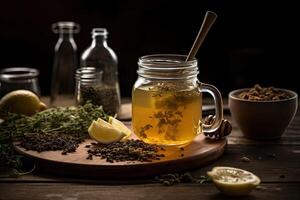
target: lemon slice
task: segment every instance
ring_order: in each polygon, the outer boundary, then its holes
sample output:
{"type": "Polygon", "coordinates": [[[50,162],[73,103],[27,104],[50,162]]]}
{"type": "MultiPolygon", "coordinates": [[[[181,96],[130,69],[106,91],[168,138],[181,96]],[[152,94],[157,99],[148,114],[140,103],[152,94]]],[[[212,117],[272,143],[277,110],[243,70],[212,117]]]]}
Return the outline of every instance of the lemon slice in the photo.
{"type": "Polygon", "coordinates": [[[259,177],[248,171],[241,169],[230,167],[214,167],[211,171],[207,172],[207,174],[212,180],[218,189],[223,193],[227,195],[236,196],[246,195],[249,193],[259,185],[261,181],[260,181],[259,177]]]}
{"type": "Polygon", "coordinates": [[[110,116],[109,119],[109,123],[115,128],[122,132],[126,135],[123,139],[127,139],[131,136],[132,132],[127,126],[120,121],[110,116]]]}
{"type": "Polygon", "coordinates": [[[113,127],[111,124],[101,119],[99,121],[99,118],[96,122],[95,119],[90,126],[88,130],[88,132],[91,138],[99,142],[99,143],[108,144],[114,142],[120,141],[122,138],[126,136],[126,134],[113,127]]]}

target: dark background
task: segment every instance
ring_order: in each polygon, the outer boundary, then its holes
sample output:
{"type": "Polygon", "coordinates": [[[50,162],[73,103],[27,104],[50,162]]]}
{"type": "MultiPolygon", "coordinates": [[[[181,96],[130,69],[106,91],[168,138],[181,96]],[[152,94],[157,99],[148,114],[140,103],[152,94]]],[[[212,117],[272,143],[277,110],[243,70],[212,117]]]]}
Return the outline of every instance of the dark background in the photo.
{"type": "Polygon", "coordinates": [[[108,0],[104,1],[96,0],[80,0],[74,1],[68,0],[60,1],[56,0],[48,1],[23,1],[9,0],[1,3],[0,12],[0,48],[1,68],[23,66],[38,68],[41,74],[39,78],[43,95],[49,95],[54,49],[58,36],[51,31],[51,24],[60,21],[73,21],[80,24],[81,28],[80,33],[75,35],[75,41],[78,47],[78,59],[81,54],[91,43],[91,37],[90,33],[93,27],[106,27],[109,32],[108,44],[117,54],[119,61],[119,78],[122,96],[131,96],[131,89],[136,79],[137,61],[140,56],[157,53],[170,53],[187,54],[197,34],[206,10],[215,11],[219,17],[209,33],[197,55],[200,71],[199,79],[203,82],[211,83],[218,87],[225,97],[230,90],[242,87],[250,87],[257,83],[266,86],[284,87],[300,92],[294,79],[288,77],[293,67],[283,66],[284,70],[274,67],[269,63],[265,61],[265,33],[267,25],[264,11],[264,5],[259,1],[246,0],[242,1],[208,0],[197,1],[181,0],[168,1],[158,0],[145,1],[137,0],[108,0]]]}

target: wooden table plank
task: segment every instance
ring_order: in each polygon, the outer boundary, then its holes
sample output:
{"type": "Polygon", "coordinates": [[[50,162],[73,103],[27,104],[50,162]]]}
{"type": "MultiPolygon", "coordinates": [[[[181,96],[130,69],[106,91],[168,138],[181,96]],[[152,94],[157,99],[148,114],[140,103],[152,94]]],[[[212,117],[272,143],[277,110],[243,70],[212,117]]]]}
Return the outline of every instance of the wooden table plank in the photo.
{"type": "MultiPolygon", "coordinates": [[[[207,200],[205,199],[218,200],[220,199],[225,200],[234,198],[224,196],[217,191],[213,184],[204,184],[200,185],[190,184],[170,186],[161,186],[156,184],[140,185],[105,186],[101,185],[66,184],[64,183],[36,183],[26,184],[16,183],[10,184],[0,183],[0,200],[36,200],[34,199],[42,200],[61,200],[65,199],[70,200],[92,200],[99,199],[103,200],[108,199],[115,200],[113,199],[122,200],[149,199],[154,200],[158,199],[162,200],[166,199],[187,200],[207,200]]],[[[274,200],[281,199],[279,200],[286,199],[293,200],[299,199],[300,191],[299,192],[300,184],[298,183],[292,183],[288,184],[262,184],[260,188],[255,190],[249,195],[245,197],[235,198],[239,199],[253,200],[251,199],[261,200],[270,199],[274,200]]]]}

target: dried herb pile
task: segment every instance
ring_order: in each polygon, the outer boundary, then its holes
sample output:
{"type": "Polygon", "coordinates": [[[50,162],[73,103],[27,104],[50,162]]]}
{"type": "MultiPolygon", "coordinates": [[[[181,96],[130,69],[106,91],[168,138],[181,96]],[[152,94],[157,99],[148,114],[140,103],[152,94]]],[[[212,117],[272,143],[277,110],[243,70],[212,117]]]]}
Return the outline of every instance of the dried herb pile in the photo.
{"type": "Polygon", "coordinates": [[[93,159],[93,156],[99,157],[102,159],[106,159],[107,162],[111,162],[111,163],[115,162],[126,161],[133,161],[150,162],[154,160],[160,160],[163,156],[164,158],[164,154],[159,153],[159,150],[163,150],[165,149],[157,145],[149,144],[146,143],[140,140],[132,140],[134,139],[130,140],[116,142],[109,144],[103,145],[105,144],[100,144],[92,143],[91,145],[87,145],[86,148],[90,148],[88,151],[88,155],[87,159],[93,159]]]}
{"type": "Polygon", "coordinates": [[[74,152],[78,146],[78,145],[87,135],[87,130],[93,119],[101,118],[107,121],[109,116],[105,114],[101,106],[96,106],[90,103],[86,103],[85,105],[74,108],[55,108],[44,111],[30,117],[11,113],[1,113],[5,120],[0,126],[0,163],[14,167],[18,167],[20,164],[20,156],[14,152],[12,144],[13,141],[21,141],[20,145],[28,150],[42,151],[51,150],[63,150],[63,154],[70,152],[74,152]]]}
{"type": "Polygon", "coordinates": [[[249,89],[249,90],[242,92],[238,95],[238,97],[246,100],[259,101],[273,101],[287,99],[291,98],[291,94],[287,93],[284,91],[276,89],[273,87],[262,87],[258,84],[257,84],[253,86],[255,87],[249,89]]]}
{"type": "Polygon", "coordinates": [[[208,177],[204,176],[200,176],[198,177],[194,176],[188,172],[181,174],[176,173],[172,174],[166,174],[159,176],[155,177],[155,180],[162,184],[166,186],[170,186],[175,184],[184,183],[192,183],[201,184],[205,182],[206,181],[208,181],[208,177]]]}
{"type": "Polygon", "coordinates": [[[33,150],[39,152],[53,150],[53,151],[58,150],[62,150],[62,154],[64,154],[64,155],[68,153],[75,152],[78,147],[80,143],[84,141],[85,135],[81,136],[82,135],[75,136],[75,135],[52,133],[39,134],[33,133],[28,133],[30,134],[25,134],[21,141],[19,145],[26,149],[27,150],[33,150]]]}

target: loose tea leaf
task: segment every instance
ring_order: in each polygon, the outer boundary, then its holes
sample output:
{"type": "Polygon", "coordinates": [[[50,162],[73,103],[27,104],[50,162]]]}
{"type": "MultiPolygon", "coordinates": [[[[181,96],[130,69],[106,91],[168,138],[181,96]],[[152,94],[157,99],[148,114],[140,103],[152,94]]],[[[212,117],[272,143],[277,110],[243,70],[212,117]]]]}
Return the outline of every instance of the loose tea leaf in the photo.
{"type": "Polygon", "coordinates": [[[109,86],[102,84],[98,85],[91,85],[93,86],[87,85],[82,85],[80,92],[80,100],[79,104],[84,104],[89,101],[93,104],[96,105],[102,105],[106,113],[113,116],[118,113],[118,112],[120,105],[120,101],[117,88],[112,86],[109,86]]]}
{"type": "Polygon", "coordinates": [[[152,162],[154,160],[160,160],[163,156],[164,158],[164,154],[159,153],[159,150],[163,150],[162,147],[158,146],[159,145],[148,144],[140,140],[132,140],[134,139],[130,140],[116,142],[109,144],[102,144],[92,143],[90,147],[86,146],[87,148],[91,148],[88,151],[88,155],[87,159],[93,159],[93,155],[101,158],[102,159],[106,159],[107,162],[110,162],[131,161],[152,162]]]}
{"type": "Polygon", "coordinates": [[[256,84],[254,87],[246,91],[242,92],[238,95],[238,97],[246,100],[261,101],[273,101],[287,99],[291,97],[291,95],[281,90],[276,89],[272,87],[261,87],[260,85],[256,84]]]}
{"type": "Polygon", "coordinates": [[[208,177],[204,176],[199,176],[201,177],[194,176],[188,172],[181,174],[177,173],[171,174],[164,174],[160,176],[155,177],[155,180],[162,184],[166,186],[170,186],[175,184],[184,183],[194,183],[201,184],[205,182],[206,181],[208,181],[208,177]]]}
{"type": "Polygon", "coordinates": [[[25,134],[20,144],[18,145],[28,150],[33,150],[38,152],[47,151],[63,150],[62,153],[64,155],[68,153],[75,152],[78,147],[80,143],[84,141],[85,136],[79,135],[70,135],[65,133],[61,134],[57,133],[48,133],[42,134],[32,133],[28,133],[30,134],[25,134]]]}
{"type": "Polygon", "coordinates": [[[145,126],[141,128],[140,132],[140,136],[143,138],[147,138],[147,134],[145,132],[150,129],[154,127],[150,124],[149,124],[145,125],[145,126]]]}

